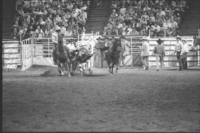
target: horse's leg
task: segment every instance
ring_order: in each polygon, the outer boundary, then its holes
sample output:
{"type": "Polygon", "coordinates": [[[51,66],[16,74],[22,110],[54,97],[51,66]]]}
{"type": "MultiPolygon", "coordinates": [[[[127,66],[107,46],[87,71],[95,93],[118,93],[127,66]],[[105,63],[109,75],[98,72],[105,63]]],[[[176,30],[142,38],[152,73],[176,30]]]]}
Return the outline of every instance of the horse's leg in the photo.
{"type": "Polygon", "coordinates": [[[111,66],[109,61],[107,61],[108,67],[108,72],[111,73],[111,66]]]}
{"type": "Polygon", "coordinates": [[[78,68],[82,77],[83,74],[83,64],[79,64],[78,67],[78,68]]]}
{"type": "Polygon", "coordinates": [[[111,67],[111,73],[114,74],[113,72],[114,64],[114,62],[111,67]]]}
{"type": "Polygon", "coordinates": [[[71,62],[69,62],[67,63],[68,67],[68,77],[71,77],[71,62]]]}
{"type": "Polygon", "coordinates": [[[58,71],[61,77],[62,76],[64,75],[63,69],[62,66],[63,68],[62,63],[58,63],[58,71]]]}
{"type": "Polygon", "coordinates": [[[87,68],[89,73],[90,74],[94,73],[92,71],[91,63],[90,61],[87,67],[89,68],[87,68]]]}
{"type": "Polygon", "coordinates": [[[61,77],[63,75],[60,73],[62,73],[60,64],[58,64],[58,72],[61,77]]]}
{"type": "Polygon", "coordinates": [[[70,74],[73,75],[73,63],[71,61],[70,66],[70,74]]]}
{"type": "Polygon", "coordinates": [[[74,61],[72,64],[72,75],[73,75],[76,69],[77,65],[76,61],[75,63],[74,61]]]}
{"type": "Polygon", "coordinates": [[[66,67],[65,68],[65,63],[61,63],[61,75],[65,75],[66,67]]]}
{"type": "Polygon", "coordinates": [[[114,72],[118,73],[119,64],[116,64],[116,71],[114,72]]]}
{"type": "Polygon", "coordinates": [[[68,62],[65,62],[64,65],[65,71],[67,71],[68,78],[69,77],[71,77],[70,70],[70,66],[68,62]]]}
{"type": "Polygon", "coordinates": [[[80,72],[82,77],[84,75],[84,71],[85,67],[84,69],[85,65],[83,62],[81,65],[80,63],[80,72]]]}
{"type": "Polygon", "coordinates": [[[58,67],[57,69],[60,76],[61,76],[61,71],[62,73],[61,69],[61,65],[59,61],[57,59],[56,63],[58,67]]]}
{"type": "Polygon", "coordinates": [[[109,71],[112,75],[113,73],[113,64],[109,64],[109,71]]]}
{"type": "Polygon", "coordinates": [[[108,70],[110,74],[111,72],[111,67],[112,66],[108,65],[108,70]]]}

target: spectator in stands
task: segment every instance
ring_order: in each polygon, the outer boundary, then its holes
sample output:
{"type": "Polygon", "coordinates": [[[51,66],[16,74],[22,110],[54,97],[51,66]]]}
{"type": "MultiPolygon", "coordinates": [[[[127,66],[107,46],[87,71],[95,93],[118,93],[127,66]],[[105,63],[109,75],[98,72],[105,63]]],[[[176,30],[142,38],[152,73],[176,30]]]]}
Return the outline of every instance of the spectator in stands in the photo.
{"type": "MultiPolygon", "coordinates": [[[[52,28],[56,25],[61,25],[65,27],[65,29],[71,29],[73,33],[77,34],[77,30],[80,33],[85,30],[85,25],[87,18],[87,10],[89,3],[90,5],[90,0],[86,0],[86,1],[82,0],[76,1],[72,0],[54,1],[56,0],[46,1],[47,0],[42,1],[38,1],[34,3],[35,2],[29,1],[25,2],[18,0],[16,7],[18,14],[19,17],[15,19],[16,23],[16,25],[21,26],[21,29],[26,28],[28,29],[28,30],[20,30],[21,34],[25,32],[29,32],[29,31],[29,27],[32,26],[32,30],[36,30],[37,36],[40,35],[50,36],[48,35],[51,34],[51,28],[52,28]],[[36,27],[40,26],[41,31],[36,27]],[[28,7],[30,10],[27,11],[28,7]],[[70,27],[72,28],[67,28],[70,27]]],[[[13,29],[13,35],[15,34],[16,36],[16,31],[19,31],[15,29],[14,31],[13,29]]]]}
{"type": "MultiPolygon", "coordinates": [[[[113,26],[114,25],[116,21],[121,21],[121,23],[125,22],[126,25],[135,25],[133,26],[132,27],[132,31],[137,31],[140,35],[144,35],[148,34],[149,29],[151,30],[153,35],[155,36],[159,36],[163,35],[172,36],[176,35],[176,31],[178,28],[181,21],[181,15],[179,14],[183,14],[187,5],[185,0],[178,0],[170,2],[170,1],[164,0],[158,1],[160,0],[149,0],[129,1],[130,0],[121,1],[113,0],[112,3],[112,7],[113,11],[111,15],[110,14],[109,24],[110,22],[113,26]]],[[[123,33],[128,33],[124,31],[123,33]]]]}

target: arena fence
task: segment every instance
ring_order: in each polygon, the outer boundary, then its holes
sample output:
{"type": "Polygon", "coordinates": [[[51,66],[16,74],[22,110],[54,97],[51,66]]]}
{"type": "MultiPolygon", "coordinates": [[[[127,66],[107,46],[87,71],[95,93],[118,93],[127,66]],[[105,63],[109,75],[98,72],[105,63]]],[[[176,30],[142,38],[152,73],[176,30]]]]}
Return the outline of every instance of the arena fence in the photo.
{"type": "MultiPolygon", "coordinates": [[[[56,65],[54,65],[53,60],[52,54],[54,45],[52,39],[53,38],[31,38],[21,41],[22,50],[21,53],[22,57],[21,59],[22,69],[20,70],[26,70],[32,66],[33,65],[38,65],[51,66],[56,67],[56,65]]],[[[96,38],[98,38],[98,35],[94,34],[83,34],[79,36],[78,37],[78,41],[76,42],[79,48],[80,47],[84,47],[88,49],[92,53],[94,53],[94,47],[96,43],[96,38]]],[[[89,60],[88,64],[90,68],[93,67],[93,57],[89,60]]],[[[63,40],[65,43],[67,39],[68,40],[73,39],[73,37],[65,37],[63,40]]]]}
{"type": "MultiPolygon", "coordinates": [[[[52,53],[53,47],[53,43],[51,38],[30,38],[20,42],[16,41],[3,41],[3,69],[16,69],[20,66],[23,71],[29,69],[33,65],[38,65],[55,66],[53,63],[52,53]]],[[[140,55],[142,43],[142,37],[126,36],[126,40],[122,40],[122,45],[125,50],[123,54],[124,59],[121,64],[121,66],[130,67],[141,66],[141,57],[140,55]]],[[[97,42],[96,38],[97,39],[100,35],[92,34],[84,34],[79,37],[77,43],[79,47],[83,46],[90,50],[94,55],[89,62],[90,67],[98,67],[103,66],[99,63],[101,63],[101,58],[104,58],[99,54],[99,50],[94,48],[97,42]]],[[[176,57],[174,53],[176,41],[175,36],[170,38],[161,38],[164,42],[166,52],[166,56],[164,57],[164,61],[165,67],[177,67],[178,65],[176,57]]],[[[198,49],[194,51],[189,51],[187,60],[189,67],[200,66],[200,48],[198,45],[198,49]]],[[[150,43],[150,49],[149,66],[155,66],[155,57],[153,53],[153,49],[155,46],[158,38],[148,38],[150,43]]],[[[194,41],[192,36],[181,37],[193,46],[194,41]]],[[[68,39],[67,37],[63,39],[68,39]]]]}
{"type": "MultiPolygon", "coordinates": [[[[122,46],[123,46],[125,50],[123,54],[123,63],[120,65],[125,66],[140,66],[142,65],[141,56],[140,57],[141,52],[142,40],[143,38],[147,38],[149,41],[150,47],[149,66],[152,67],[156,65],[156,58],[154,54],[153,55],[153,50],[157,43],[158,38],[140,37],[136,37],[128,36],[127,35],[126,40],[122,40],[122,46]]],[[[164,66],[167,67],[177,67],[178,65],[177,59],[174,51],[175,51],[176,38],[174,37],[170,37],[166,38],[159,38],[164,41],[164,46],[166,54],[166,55],[164,58],[164,66]]],[[[188,65],[189,67],[198,66],[199,64],[199,50],[193,50],[188,53],[187,62],[188,60],[188,65]]],[[[183,39],[187,41],[185,42],[190,46],[192,47],[194,45],[193,43],[194,41],[193,36],[182,36],[183,39]]]]}
{"type": "MultiPolygon", "coordinates": [[[[174,51],[175,51],[175,44],[177,43],[176,38],[172,37],[174,38],[161,38],[164,42],[165,53],[164,62],[164,66],[167,67],[177,67],[178,65],[177,58],[174,51]]],[[[188,65],[188,67],[193,67],[198,65],[198,51],[196,50],[192,50],[194,51],[189,51],[187,59],[188,65]]],[[[155,60],[156,60],[154,53],[153,55],[153,50],[155,46],[157,43],[157,39],[150,39],[150,50],[149,65],[151,66],[155,66],[156,64],[155,60]]],[[[182,37],[190,47],[191,48],[193,47],[193,43],[194,41],[193,36],[186,36],[188,37],[184,36],[186,37],[182,37]]]]}

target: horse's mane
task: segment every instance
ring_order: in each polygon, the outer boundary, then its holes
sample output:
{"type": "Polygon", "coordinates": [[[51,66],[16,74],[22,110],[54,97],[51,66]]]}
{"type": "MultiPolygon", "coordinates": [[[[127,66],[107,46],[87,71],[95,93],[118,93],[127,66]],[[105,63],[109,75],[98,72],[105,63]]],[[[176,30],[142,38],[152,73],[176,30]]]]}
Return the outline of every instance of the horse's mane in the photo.
{"type": "Polygon", "coordinates": [[[58,49],[59,53],[64,53],[64,49],[63,42],[61,39],[58,41],[58,49]]]}
{"type": "Polygon", "coordinates": [[[59,38],[57,47],[57,51],[59,55],[64,57],[65,59],[66,57],[69,58],[70,56],[70,51],[68,47],[64,46],[62,38],[63,37],[59,38]]]}

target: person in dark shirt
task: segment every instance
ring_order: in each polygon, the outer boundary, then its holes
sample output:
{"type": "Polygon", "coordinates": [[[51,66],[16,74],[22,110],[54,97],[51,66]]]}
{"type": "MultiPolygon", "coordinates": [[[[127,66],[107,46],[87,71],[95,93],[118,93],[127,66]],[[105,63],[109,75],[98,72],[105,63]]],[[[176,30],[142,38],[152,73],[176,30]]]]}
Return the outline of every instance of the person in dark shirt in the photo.
{"type": "Polygon", "coordinates": [[[177,57],[177,59],[179,66],[179,71],[181,71],[183,67],[182,60],[181,59],[181,55],[183,48],[183,44],[182,40],[180,36],[177,36],[177,42],[175,48],[175,53],[177,57]]]}
{"type": "Polygon", "coordinates": [[[156,70],[159,71],[161,67],[162,69],[163,65],[163,61],[165,54],[164,45],[163,47],[163,42],[160,38],[157,42],[157,44],[159,45],[155,46],[154,51],[154,53],[156,57],[156,70]]]}

